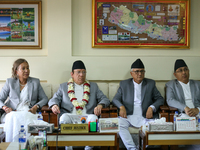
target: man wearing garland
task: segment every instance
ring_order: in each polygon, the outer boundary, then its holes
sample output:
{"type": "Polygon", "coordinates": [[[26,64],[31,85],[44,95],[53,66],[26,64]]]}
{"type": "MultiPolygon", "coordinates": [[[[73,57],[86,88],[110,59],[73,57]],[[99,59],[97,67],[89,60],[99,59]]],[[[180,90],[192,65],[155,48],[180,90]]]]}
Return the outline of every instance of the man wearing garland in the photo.
{"type": "Polygon", "coordinates": [[[128,129],[129,127],[133,127],[133,126],[138,128],[145,124],[146,124],[151,121],[154,121],[154,119],[159,117],[158,112],[159,106],[164,104],[164,100],[160,93],[157,89],[155,85],[155,81],[150,79],[144,78],[145,74],[145,71],[143,63],[140,59],[137,59],[131,66],[131,70],[130,75],[131,73],[132,78],[125,80],[120,82],[120,85],[116,94],[113,99],[113,104],[119,108],[119,123],[120,129],[119,134],[123,142],[127,149],[128,150],[137,150],[137,148],[135,144],[132,139],[131,135],[128,129]]]}
{"type": "MultiPolygon", "coordinates": [[[[82,61],[78,60],[73,63],[71,75],[72,78],[67,82],[61,84],[58,90],[54,95],[49,101],[48,105],[52,110],[54,114],[60,114],[59,124],[60,123],[72,123],[72,119],[71,119],[70,115],[87,115],[87,122],[92,121],[96,121],[96,120],[101,113],[101,109],[104,107],[108,107],[110,103],[109,99],[108,99],[98,87],[96,83],[87,81],[86,78],[86,69],[84,64],[82,61]]],[[[86,145],[85,150],[89,150],[93,148],[86,145]]],[[[65,147],[66,150],[72,149],[72,147],[65,147]]]]}

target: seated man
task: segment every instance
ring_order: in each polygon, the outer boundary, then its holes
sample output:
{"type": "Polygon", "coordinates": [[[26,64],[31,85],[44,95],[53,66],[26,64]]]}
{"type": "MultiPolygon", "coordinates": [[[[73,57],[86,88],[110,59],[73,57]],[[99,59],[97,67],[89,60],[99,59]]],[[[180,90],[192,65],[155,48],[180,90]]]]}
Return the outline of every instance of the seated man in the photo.
{"type": "MultiPolygon", "coordinates": [[[[72,68],[71,77],[72,77],[69,81],[62,84],[60,86],[58,90],[50,100],[48,104],[49,106],[52,110],[54,114],[60,114],[59,124],[60,123],[72,123],[72,119],[71,119],[70,115],[81,115],[88,116],[87,121],[87,122],[92,121],[96,121],[97,117],[101,114],[101,108],[109,106],[110,102],[109,100],[98,87],[96,83],[90,82],[86,79],[86,70],[85,66],[83,62],[79,60],[74,62],[72,68]]],[[[84,148],[87,149],[91,149],[93,148],[88,146],[84,148]]],[[[72,149],[72,147],[65,147],[65,149],[72,149]]]]}
{"type": "Polygon", "coordinates": [[[169,106],[177,108],[181,113],[184,112],[189,116],[195,116],[199,113],[200,109],[200,83],[199,81],[191,80],[189,78],[189,70],[185,62],[181,59],[177,59],[175,63],[174,70],[174,76],[177,78],[174,80],[172,80],[167,83],[166,84],[166,93],[167,103],[169,106]]]}
{"type": "Polygon", "coordinates": [[[140,127],[145,124],[149,122],[154,120],[154,118],[158,118],[159,116],[157,111],[158,111],[160,105],[163,105],[164,101],[164,100],[160,93],[157,89],[155,85],[155,81],[145,78],[144,77],[145,72],[143,62],[139,59],[138,59],[132,64],[130,73],[132,77],[132,78],[125,80],[120,82],[120,86],[114,98],[113,99],[113,104],[119,108],[119,121],[120,129],[119,134],[124,144],[128,150],[135,150],[137,149],[135,144],[132,139],[131,135],[128,129],[128,127],[140,127]]]}

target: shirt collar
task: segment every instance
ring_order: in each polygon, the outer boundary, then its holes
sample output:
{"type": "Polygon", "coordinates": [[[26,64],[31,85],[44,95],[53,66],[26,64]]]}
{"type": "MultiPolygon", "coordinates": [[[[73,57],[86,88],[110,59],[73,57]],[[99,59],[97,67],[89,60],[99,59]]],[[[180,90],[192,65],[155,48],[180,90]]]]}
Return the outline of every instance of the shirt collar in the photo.
{"type": "Polygon", "coordinates": [[[189,85],[190,81],[186,84],[180,81],[177,81],[182,85],[189,85]]]}
{"type": "Polygon", "coordinates": [[[134,79],[132,79],[134,85],[138,85],[141,86],[143,82],[143,81],[139,84],[134,81],[134,79]]]}

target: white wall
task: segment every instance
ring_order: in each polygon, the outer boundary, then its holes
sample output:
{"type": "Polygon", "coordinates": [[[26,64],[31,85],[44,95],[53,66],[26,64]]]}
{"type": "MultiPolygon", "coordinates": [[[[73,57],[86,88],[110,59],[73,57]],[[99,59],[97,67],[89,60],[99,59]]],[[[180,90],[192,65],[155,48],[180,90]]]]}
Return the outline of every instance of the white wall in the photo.
{"type": "Polygon", "coordinates": [[[200,32],[199,28],[200,26],[200,8],[199,10],[200,0],[192,0],[191,3],[191,48],[188,50],[177,50],[169,49],[171,50],[157,49],[158,50],[150,49],[97,49],[91,48],[91,41],[92,21],[91,17],[92,7],[91,0],[42,0],[42,42],[43,46],[42,50],[0,50],[0,80],[5,80],[12,75],[11,74],[12,63],[20,57],[27,59],[30,65],[31,72],[31,76],[39,78],[42,80],[46,80],[50,83],[61,83],[67,81],[70,76],[71,66],[74,61],[80,59],[84,61],[87,69],[87,78],[91,80],[122,80],[130,77],[129,73],[132,62],[139,58],[141,58],[144,63],[146,70],[146,77],[158,80],[170,80],[174,77],[172,74],[175,60],[179,58],[184,58],[190,69],[191,78],[196,79],[200,79],[200,69],[198,66],[200,63],[200,42],[199,38],[200,32]]]}

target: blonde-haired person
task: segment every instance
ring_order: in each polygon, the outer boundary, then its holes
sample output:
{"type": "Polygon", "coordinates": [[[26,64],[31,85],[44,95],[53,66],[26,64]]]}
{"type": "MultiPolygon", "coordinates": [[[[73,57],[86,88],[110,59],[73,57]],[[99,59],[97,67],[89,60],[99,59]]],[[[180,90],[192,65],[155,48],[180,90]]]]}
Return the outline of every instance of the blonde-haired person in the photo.
{"type": "Polygon", "coordinates": [[[24,59],[18,59],[13,63],[12,72],[12,78],[7,79],[5,84],[0,93],[0,108],[4,110],[5,112],[1,117],[1,123],[5,123],[4,128],[6,132],[6,142],[12,142],[17,135],[21,125],[25,125],[25,129],[27,128],[27,124],[32,122],[32,121],[37,119],[37,115],[35,115],[38,110],[48,102],[48,99],[43,90],[40,83],[40,80],[29,76],[30,72],[29,66],[28,62],[24,59]]]}

